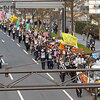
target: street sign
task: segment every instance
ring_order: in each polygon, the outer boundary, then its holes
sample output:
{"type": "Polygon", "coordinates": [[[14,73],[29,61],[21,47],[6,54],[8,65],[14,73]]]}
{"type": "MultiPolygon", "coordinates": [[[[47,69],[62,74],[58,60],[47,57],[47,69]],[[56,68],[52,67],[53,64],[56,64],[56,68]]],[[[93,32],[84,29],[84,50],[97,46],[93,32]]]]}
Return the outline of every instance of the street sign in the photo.
{"type": "Polygon", "coordinates": [[[92,14],[100,14],[100,0],[89,0],[89,13],[92,14]]]}
{"type": "Polygon", "coordinates": [[[15,6],[17,7],[15,8],[64,8],[64,4],[63,6],[64,2],[16,2],[15,6]]]}

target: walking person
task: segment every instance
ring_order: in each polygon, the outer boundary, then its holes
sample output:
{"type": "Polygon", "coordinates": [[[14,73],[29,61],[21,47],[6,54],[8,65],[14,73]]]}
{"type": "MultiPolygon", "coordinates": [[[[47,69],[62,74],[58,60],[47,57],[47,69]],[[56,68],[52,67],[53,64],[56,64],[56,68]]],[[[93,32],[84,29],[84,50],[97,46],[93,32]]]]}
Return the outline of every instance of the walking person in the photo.
{"type": "Polygon", "coordinates": [[[29,51],[29,44],[28,46],[29,42],[29,38],[27,36],[25,40],[26,51],[29,51]]]}
{"type": "Polygon", "coordinates": [[[10,37],[11,29],[10,24],[8,27],[8,34],[10,37]]]}
{"type": "Polygon", "coordinates": [[[12,33],[13,40],[15,40],[15,34],[16,32],[14,27],[12,33]]]}
{"type": "Polygon", "coordinates": [[[48,59],[47,65],[48,63],[48,69],[53,69],[53,54],[52,49],[49,49],[49,51],[47,55],[47,61],[48,59]]]}
{"type": "MultiPolygon", "coordinates": [[[[60,69],[61,69],[65,70],[66,68],[65,63],[64,65],[64,61],[63,54],[60,59],[60,69]]],[[[62,82],[66,81],[65,80],[65,78],[66,72],[60,72],[61,83],[62,82]]]]}
{"type": "MultiPolygon", "coordinates": [[[[76,93],[78,97],[82,97],[82,89],[80,88],[76,88],[76,93]]],[[[82,81],[81,76],[77,76],[76,81],[78,83],[82,83],[82,81]]]]}
{"type": "Polygon", "coordinates": [[[20,29],[18,36],[18,42],[21,43],[22,39],[22,33],[20,29]]]}
{"type": "Polygon", "coordinates": [[[5,22],[4,27],[4,32],[6,32],[7,27],[5,22]]]}
{"type": "Polygon", "coordinates": [[[45,66],[46,56],[46,51],[43,47],[40,52],[41,61],[42,69],[45,70],[45,66]]]}
{"type": "Polygon", "coordinates": [[[85,39],[86,34],[85,31],[82,32],[83,42],[85,39]]]}
{"type": "Polygon", "coordinates": [[[95,39],[92,37],[90,40],[90,46],[92,51],[95,51],[95,39]]]}

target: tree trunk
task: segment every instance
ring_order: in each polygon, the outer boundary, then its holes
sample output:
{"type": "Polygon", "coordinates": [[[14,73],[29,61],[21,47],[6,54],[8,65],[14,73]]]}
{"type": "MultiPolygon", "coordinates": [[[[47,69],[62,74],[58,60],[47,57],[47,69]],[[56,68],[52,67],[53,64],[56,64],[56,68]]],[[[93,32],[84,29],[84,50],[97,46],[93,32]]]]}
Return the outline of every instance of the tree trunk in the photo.
{"type": "Polygon", "coordinates": [[[37,10],[37,27],[39,30],[39,23],[38,12],[38,8],[37,10]]]}
{"type": "Polygon", "coordinates": [[[75,0],[71,0],[71,27],[72,25],[71,29],[73,32],[74,28],[74,22],[73,17],[74,19],[73,12],[73,1],[75,0]]]}
{"type": "Polygon", "coordinates": [[[26,16],[26,9],[24,7],[24,14],[23,18],[25,19],[24,24],[25,26],[26,16]]]}
{"type": "Polygon", "coordinates": [[[34,22],[34,17],[33,10],[34,12],[33,8],[31,14],[32,12],[32,15],[33,27],[35,27],[34,22]]]}
{"type": "Polygon", "coordinates": [[[44,17],[42,17],[42,30],[44,30],[43,21],[44,17]]]}
{"type": "Polygon", "coordinates": [[[61,21],[60,10],[59,8],[58,15],[59,15],[58,20],[58,37],[60,37],[60,31],[61,21]]]}

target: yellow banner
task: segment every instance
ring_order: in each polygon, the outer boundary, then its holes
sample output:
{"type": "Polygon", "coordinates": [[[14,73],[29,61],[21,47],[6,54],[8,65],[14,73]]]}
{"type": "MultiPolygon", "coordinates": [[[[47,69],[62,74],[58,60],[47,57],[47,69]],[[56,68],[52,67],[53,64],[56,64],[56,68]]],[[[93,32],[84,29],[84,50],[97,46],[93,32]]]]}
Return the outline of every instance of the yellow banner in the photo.
{"type": "Polygon", "coordinates": [[[67,45],[71,45],[72,46],[77,47],[77,44],[78,38],[75,37],[70,34],[64,33],[62,31],[62,36],[65,44],[67,45]]]}

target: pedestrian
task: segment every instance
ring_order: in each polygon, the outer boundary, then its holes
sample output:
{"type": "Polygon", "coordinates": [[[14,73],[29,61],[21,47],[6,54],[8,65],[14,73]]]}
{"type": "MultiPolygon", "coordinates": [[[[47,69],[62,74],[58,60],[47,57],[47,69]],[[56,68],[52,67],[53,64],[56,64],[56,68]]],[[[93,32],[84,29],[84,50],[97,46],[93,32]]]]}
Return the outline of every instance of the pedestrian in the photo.
{"type": "Polygon", "coordinates": [[[27,36],[25,40],[26,51],[29,51],[29,46],[28,43],[29,45],[29,40],[27,36]]]}
{"type": "Polygon", "coordinates": [[[18,36],[18,42],[21,43],[22,39],[22,33],[20,29],[18,36]]]}
{"type": "Polygon", "coordinates": [[[95,51],[95,39],[92,37],[90,40],[90,46],[92,51],[95,51]]]}
{"type": "Polygon", "coordinates": [[[2,23],[0,20],[0,28],[1,30],[2,23]]]}
{"type": "Polygon", "coordinates": [[[49,49],[47,55],[47,63],[48,69],[53,69],[53,54],[52,49],[49,49]]]}
{"type": "Polygon", "coordinates": [[[16,32],[14,27],[12,33],[13,40],[15,40],[15,36],[16,32]]]}
{"type": "MultiPolygon", "coordinates": [[[[82,89],[80,88],[76,88],[76,93],[78,97],[82,97],[82,89]]],[[[78,83],[82,83],[82,81],[81,76],[77,76],[76,81],[78,83]]]]}
{"type": "Polygon", "coordinates": [[[6,32],[7,27],[5,22],[4,27],[4,32],[6,32]]]}
{"type": "Polygon", "coordinates": [[[39,55],[39,44],[37,42],[35,50],[35,59],[37,62],[39,55]]]}
{"type": "Polygon", "coordinates": [[[86,35],[85,31],[82,32],[83,42],[85,39],[85,35],[86,35]]]}
{"type": "Polygon", "coordinates": [[[41,61],[42,69],[45,70],[45,66],[46,56],[46,50],[43,48],[42,48],[40,53],[41,61]]]}
{"type": "Polygon", "coordinates": [[[10,37],[11,29],[10,24],[8,27],[8,34],[10,37]]]}
{"type": "Polygon", "coordinates": [[[87,46],[89,50],[90,48],[90,42],[88,40],[87,46]]]}
{"type": "MultiPolygon", "coordinates": [[[[64,55],[61,55],[60,60],[60,69],[65,70],[66,68],[64,62],[64,55]]],[[[66,72],[60,72],[61,83],[62,82],[66,81],[65,80],[65,78],[66,72]]]]}

